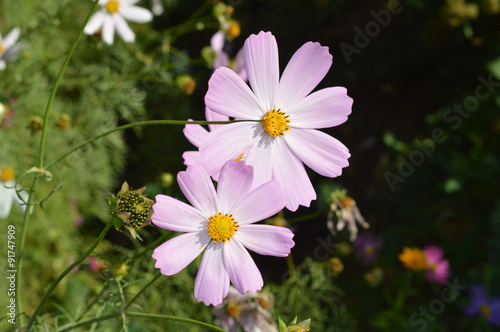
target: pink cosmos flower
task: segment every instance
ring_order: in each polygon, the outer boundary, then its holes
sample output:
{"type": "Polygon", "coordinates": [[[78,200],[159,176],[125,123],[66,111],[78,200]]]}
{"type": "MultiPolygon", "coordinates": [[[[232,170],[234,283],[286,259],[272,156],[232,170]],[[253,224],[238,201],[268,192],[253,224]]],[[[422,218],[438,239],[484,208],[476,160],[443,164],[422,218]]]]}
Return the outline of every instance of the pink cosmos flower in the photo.
{"type": "Polygon", "coordinates": [[[255,169],[254,187],[273,179],[285,190],[287,199],[286,207],[293,212],[301,205],[309,206],[311,201],[316,199],[316,194],[305,170],[304,163],[319,174],[329,177],[340,176],[343,167],[348,166],[349,150],[336,139],[316,129],[336,126],[346,121],[351,111],[352,101],[343,87],[331,87],[310,93],[327,73],[332,63],[332,58],[327,48],[317,43],[309,42],[303,45],[293,56],[279,79],[278,47],[274,36],[269,32],[261,32],[248,38],[244,46],[244,62],[251,88],[234,72],[228,68],[222,67],[216,70],[209,81],[209,88],[205,98],[206,106],[213,111],[236,119],[253,120],[255,122],[242,122],[225,125],[209,133],[203,141],[200,149],[203,165],[211,176],[217,176],[226,160],[241,158],[255,169]]]}
{"type": "Polygon", "coordinates": [[[427,269],[425,273],[425,277],[430,281],[439,284],[444,284],[448,278],[450,274],[449,269],[449,261],[443,258],[443,252],[439,247],[435,246],[429,246],[424,248],[425,259],[426,261],[427,269]]]}
{"type": "Polygon", "coordinates": [[[186,233],[169,240],[154,250],[153,257],[157,261],[155,267],[160,268],[162,274],[171,275],[178,273],[195,259],[199,254],[204,253],[195,282],[194,292],[197,300],[209,304],[218,305],[227,296],[230,283],[242,294],[248,291],[255,292],[263,287],[263,279],[257,267],[246,248],[261,254],[282,257],[287,256],[294,244],[292,232],[286,228],[254,223],[275,214],[284,207],[286,199],[283,191],[276,182],[272,181],[263,184],[255,189],[251,190],[254,175],[253,168],[242,162],[230,160],[223,167],[220,174],[217,190],[215,190],[211,178],[200,164],[189,165],[186,171],[179,172],[177,180],[182,191],[192,206],[165,195],[157,195],[152,220],[160,228],[186,233]]]}

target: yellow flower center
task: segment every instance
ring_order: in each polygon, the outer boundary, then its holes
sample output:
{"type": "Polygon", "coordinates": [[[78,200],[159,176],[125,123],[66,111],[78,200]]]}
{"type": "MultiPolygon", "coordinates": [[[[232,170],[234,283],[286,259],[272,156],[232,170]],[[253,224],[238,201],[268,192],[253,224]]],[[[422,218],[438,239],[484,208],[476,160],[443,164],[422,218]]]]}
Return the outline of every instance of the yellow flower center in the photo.
{"type": "Polygon", "coordinates": [[[15,174],[13,170],[10,168],[6,168],[2,170],[1,173],[0,179],[4,182],[10,181],[14,179],[15,178],[15,174]]]}
{"type": "Polygon", "coordinates": [[[287,125],[291,122],[285,112],[281,112],[280,109],[274,109],[267,112],[265,116],[263,117],[262,122],[265,132],[269,135],[273,137],[280,136],[284,136],[284,133],[291,128],[287,125]]]}
{"type": "Polygon", "coordinates": [[[106,9],[107,9],[109,13],[114,13],[118,12],[119,8],[119,4],[120,5],[118,0],[109,0],[107,4],[106,5],[106,9]]]}
{"type": "Polygon", "coordinates": [[[229,302],[226,308],[226,311],[228,315],[237,319],[239,319],[242,308],[241,306],[236,303],[230,302],[229,302]]]}
{"type": "Polygon", "coordinates": [[[490,308],[486,305],[484,304],[480,306],[480,310],[482,314],[482,315],[484,318],[488,318],[490,315],[490,308]]]}
{"type": "Polygon", "coordinates": [[[242,161],[244,157],[244,154],[246,153],[242,153],[237,159],[236,157],[236,161],[242,161]]]}
{"type": "Polygon", "coordinates": [[[373,254],[375,251],[374,247],[372,245],[368,244],[369,245],[366,245],[364,249],[366,254],[373,254]]]}
{"type": "Polygon", "coordinates": [[[229,241],[233,237],[235,232],[237,232],[239,227],[238,222],[234,219],[232,214],[227,214],[223,215],[220,211],[219,213],[215,215],[210,217],[208,221],[208,232],[210,237],[216,242],[222,242],[229,241]]]}
{"type": "Polygon", "coordinates": [[[4,47],[2,43],[0,43],[0,54],[4,53],[4,47]]]}
{"type": "Polygon", "coordinates": [[[406,268],[416,270],[423,270],[427,269],[427,264],[424,253],[421,249],[417,248],[412,248],[407,247],[403,248],[403,252],[398,255],[398,259],[404,264],[406,268]]]}

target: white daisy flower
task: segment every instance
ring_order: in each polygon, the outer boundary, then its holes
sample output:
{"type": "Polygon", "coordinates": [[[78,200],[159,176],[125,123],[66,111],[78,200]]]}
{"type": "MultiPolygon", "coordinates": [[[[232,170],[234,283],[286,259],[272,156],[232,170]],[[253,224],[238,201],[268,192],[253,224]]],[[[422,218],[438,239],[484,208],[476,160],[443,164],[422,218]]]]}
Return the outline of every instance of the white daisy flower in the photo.
{"type": "Polygon", "coordinates": [[[126,42],[134,43],[135,39],[135,35],[128,25],[126,20],[138,23],[143,23],[150,22],[153,17],[152,13],[148,10],[142,7],[134,6],[139,0],[99,0],[99,3],[103,8],[92,16],[86,26],[84,32],[89,35],[93,34],[102,28],[102,38],[107,44],[112,45],[114,40],[114,35],[115,29],[122,39],[126,42]]]}
{"type": "MultiPolygon", "coordinates": [[[[9,168],[6,168],[0,171],[0,219],[4,219],[8,217],[10,213],[13,204],[19,204],[18,209],[24,213],[26,209],[26,205],[24,205],[22,200],[17,195],[15,187],[14,174],[13,170],[9,168]]],[[[19,192],[25,201],[27,201],[29,195],[24,190],[19,192]]]]}
{"type": "Polygon", "coordinates": [[[20,50],[24,47],[24,43],[16,43],[20,35],[20,29],[16,27],[16,28],[12,29],[10,33],[8,34],[2,40],[2,36],[0,33],[0,70],[5,70],[6,66],[6,61],[12,60],[16,58],[20,50]]]}

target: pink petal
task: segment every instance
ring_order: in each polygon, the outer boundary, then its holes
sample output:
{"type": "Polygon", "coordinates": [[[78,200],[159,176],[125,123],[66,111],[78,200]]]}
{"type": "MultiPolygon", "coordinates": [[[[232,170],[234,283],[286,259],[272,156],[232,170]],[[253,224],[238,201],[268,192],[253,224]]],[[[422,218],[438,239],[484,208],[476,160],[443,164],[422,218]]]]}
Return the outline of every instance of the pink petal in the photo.
{"type": "MultiPolygon", "coordinates": [[[[191,143],[196,147],[199,148],[203,139],[205,138],[208,133],[208,131],[200,125],[196,124],[186,124],[183,130],[183,132],[185,136],[189,141],[191,143]]],[[[188,119],[188,121],[193,121],[190,119],[188,119]]]]}
{"type": "MultiPolygon", "coordinates": [[[[285,191],[287,199],[286,208],[292,211],[296,211],[299,205],[309,207],[311,201],[316,199],[316,194],[302,162],[291,152],[284,141],[280,136],[276,140],[276,151],[273,166],[273,179],[276,180],[285,191]]],[[[288,131],[285,138],[289,135],[288,131]]]]}
{"type": "Polygon", "coordinates": [[[206,232],[200,232],[196,233],[186,233],[173,238],[170,240],[164,243],[155,249],[152,256],[156,261],[155,267],[161,269],[161,273],[165,275],[173,275],[179,272],[192,262],[209,244],[210,240],[206,232]]]}
{"type": "Polygon", "coordinates": [[[229,276],[225,268],[223,258],[223,243],[212,243],[207,248],[203,256],[195,282],[194,292],[198,301],[203,301],[207,305],[219,305],[228,293],[230,281],[229,276]]]}
{"type": "Polygon", "coordinates": [[[275,98],[278,90],[279,74],[279,66],[278,47],[275,37],[269,32],[261,32],[257,35],[252,35],[245,41],[244,48],[244,61],[249,81],[253,91],[263,108],[264,112],[271,110],[274,106],[275,102],[275,98]]]}
{"type": "Polygon", "coordinates": [[[280,257],[285,257],[289,255],[291,249],[295,244],[292,239],[294,235],[288,228],[269,225],[253,224],[251,225],[242,225],[239,229],[237,236],[238,241],[242,243],[244,247],[259,254],[280,257]]]}
{"type": "Polygon", "coordinates": [[[195,164],[187,166],[187,171],[179,172],[177,178],[178,183],[181,190],[193,207],[199,210],[204,216],[208,217],[219,212],[218,201],[212,180],[200,164],[195,164]]]}
{"type": "Polygon", "coordinates": [[[206,106],[213,111],[233,118],[256,120],[262,118],[265,112],[254,94],[248,86],[235,72],[228,68],[224,67],[220,67],[212,75],[208,83],[209,87],[205,99],[206,106]]]}
{"type": "Polygon", "coordinates": [[[236,204],[232,210],[235,218],[241,225],[253,223],[272,216],[284,208],[286,201],[285,191],[280,187],[278,183],[274,181],[269,181],[249,193],[236,204]]]}
{"type": "MultiPolygon", "coordinates": [[[[205,117],[207,121],[229,121],[229,117],[220,114],[212,111],[207,107],[205,109],[205,117]]],[[[221,126],[224,126],[222,125],[209,124],[208,126],[210,131],[212,131],[221,126]]]]}
{"type": "Polygon", "coordinates": [[[247,166],[243,161],[235,161],[234,159],[230,159],[223,166],[219,176],[217,187],[217,195],[219,199],[219,206],[222,212],[227,213],[233,213],[236,203],[248,193],[253,181],[253,169],[251,166],[247,166]]]}
{"type": "Polygon", "coordinates": [[[200,150],[202,157],[202,164],[211,176],[217,177],[223,165],[226,161],[231,159],[235,160],[243,153],[247,152],[252,145],[256,143],[258,138],[254,137],[256,130],[260,124],[248,122],[241,122],[225,125],[209,133],[201,145],[200,150]]]}
{"type": "Polygon", "coordinates": [[[329,135],[318,130],[310,129],[292,129],[287,133],[286,140],[288,146],[305,164],[316,172],[327,177],[335,177],[341,175],[343,167],[349,166],[348,159],[351,156],[348,150],[341,142],[329,135]]]}
{"type": "Polygon", "coordinates": [[[223,31],[219,31],[213,35],[210,41],[211,48],[217,53],[223,52],[222,51],[225,40],[225,35],[223,31]]]}
{"type": "Polygon", "coordinates": [[[182,156],[184,160],[184,165],[188,166],[191,165],[198,163],[201,163],[201,153],[198,151],[185,151],[182,155],[182,156]]]}
{"type": "Polygon", "coordinates": [[[262,126],[258,126],[261,132],[259,142],[255,144],[244,154],[242,159],[249,165],[254,166],[254,179],[252,189],[257,187],[271,180],[272,178],[272,163],[274,154],[273,152],[274,140],[275,139],[264,133],[262,126]]]}
{"type": "Polygon", "coordinates": [[[209,219],[191,206],[172,197],[163,195],[156,195],[156,202],[153,206],[152,222],[157,226],[164,229],[180,232],[196,232],[201,230],[204,224],[209,219]]]}
{"type": "Polygon", "coordinates": [[[294,107],[288,110],[287,114],[290,115],[290,127],[308,128],[312,129],[317,128],[324,128],[333,127],[345,122],[352,109],[353,100],[347,94],[347,90],[343,87],[332,87],[320,90],[311,94],[306,97],[294,107]]]}
{"type": "Polygon", "coordinates": [[[242,294],[243,294],[249,291],[254,293],[262,288],[263,284],[263,280],[260,272],[247,250],[244,248],[242,244],[235,239],[224,243],[223,252],[224,265],[231,281],[235,288],[242,294]]]}
{"type": "Polygon", "coordinates": [[[276,103],[277,106],[282,108],[285,112],[299,102],[311,92],[325,76],[332,64],[332,56],[329,52],[327,47],[322,47],[319,43],[307,42],[295,52],[284,71],[279,84],[279,88],[276,103]]]}

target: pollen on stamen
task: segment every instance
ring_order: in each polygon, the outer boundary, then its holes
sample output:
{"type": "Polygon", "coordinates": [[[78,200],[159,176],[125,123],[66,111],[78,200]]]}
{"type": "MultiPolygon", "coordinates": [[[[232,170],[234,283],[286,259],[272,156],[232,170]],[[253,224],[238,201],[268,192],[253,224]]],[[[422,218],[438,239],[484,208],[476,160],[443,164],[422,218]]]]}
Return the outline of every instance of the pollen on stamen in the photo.
{"type": "Polygon", "coordinates": [[[262,124],[266,133],[270,136],[274,138],[278,136],[284,136],[286,131],[287,131],[291,128],[287,125],[290,123],[289,117],[286,113],[281,111],[281,109],[275,110],[277,109],[272,109],[266,113],[262,120],[262,124]]]}
{"type": "Polygon", "coordinates": [[[219,213],[210,217],[208,221],[208,232],[210,237],[215,243],[219,242],[223,242],[230,241],[233,236],[235,232],[237,232],[239,227],[238,223],[234,218],[232,214],[222,214],[220,211],[219,213]]]}

